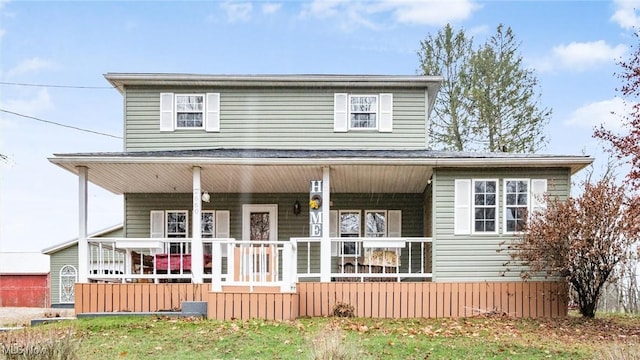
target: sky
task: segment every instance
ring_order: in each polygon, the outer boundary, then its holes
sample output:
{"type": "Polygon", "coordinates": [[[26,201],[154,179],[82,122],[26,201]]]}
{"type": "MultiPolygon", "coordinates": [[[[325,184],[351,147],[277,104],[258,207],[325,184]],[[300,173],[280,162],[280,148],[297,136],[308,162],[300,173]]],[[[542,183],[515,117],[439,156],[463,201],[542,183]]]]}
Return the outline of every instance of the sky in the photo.
{"type": "MultiPolygon", "coordinates": [[[[0,164],[0,252],[37,251],[78,237],[78,178],[46,160],[58,153],[122,151],[123,98],[102,76],[108,72],[137,72],[219,74],[366,74],[415,75],[419,66],[420,42],[448,23],[472,36],[477,47],[493,34],[500,23],[513,28],[524,64],[539,80],[540,105],[554,110],[545,134],[551,139],[544,153],[594,156],[596,170],[608,162],[602,143],[592,138],[593,127],[599,124],[618,132],[622,127],[618,115],[627,111],[616,90],[622,84],[615,75],[620,69],[617,63],[627,58],[639,39],[633,34],[640,24],[640,1],[490,1],[461,0],[423,1],[411,0],[333,1],[240,1],[186,2],[168,1],[104,2],[0,1],[0,153],[10,157],[0,164]],[[50,122],[111,135],[107,136],[56,125],[50,122]],[[38,118],[45,122],[11,113],[38,118]]],[[[88,226],[91,233],[123,222],[123,198],[90,185],[88,226]]]]}

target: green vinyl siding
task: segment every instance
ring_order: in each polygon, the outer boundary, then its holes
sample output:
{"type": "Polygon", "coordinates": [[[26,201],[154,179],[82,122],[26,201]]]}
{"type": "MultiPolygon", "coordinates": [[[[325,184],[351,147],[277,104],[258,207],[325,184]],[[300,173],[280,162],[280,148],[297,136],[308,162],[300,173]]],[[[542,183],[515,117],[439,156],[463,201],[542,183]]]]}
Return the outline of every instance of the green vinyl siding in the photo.
{"type": "Polygon", "coordinates": [[[59,305],[60,303],[60,271],[64,266],[69,265],[74,266],[77,272],[78,270],[78,250],[77,243],[50,255],[50,297],[52,306],[59,305]]]}
{"type": "Polygon", "coordinates": [[[570,170],[565,168],[541,169],[522,168],[494,169],[435,169],[433,183],[434,219],[434,255],[433,262],[434,281],[440,282],[457,281],[511,281],[519,279],[519,273],[516,268],[508,272],[504,264],[509,258],[508,252],[504,251],[498,252],[502,242],[513,239],[513,234],[503,234],[503,210],[504,179],[524,178],[535,179],[547,179],[547,191],[551,197],[566,199],[570,192],[570,170]],[[498,234],[490,234],[454,235],[454,179],[497,179],[499,184],[498,203],[498,234]]]}
{"type": "MultiPolygon", "coordinates": [[[[50,254],[50,297],[52,306],[60,305],[60,271],[64,266],[69,265],[75,267],[76,271],[79,271],[78,264],[78,249],[77,242],[75,242],[70,245],[55,252],[50,254]]],[[[123,228],[120,227],[112,231],[103,234],[98,237],[123,237],[124,233],[123,228]]]]}
{"type": "Polygon", "coordinates": [[[365,131],[333,132],[334,93],[350,91],[344,88],[328,89],[297,88],[270,90],[264,89],[169,88],[155,89],[128,87],[125,94],[125,151],[178,150],[212,148],[267,148],[290,149],[425,149],[426,118],[425,89],[384,89],[359,89],[354,93],[363,94],[393,93],[393,133],[383,133],[373,130],[365,131]],[[220,92],[220,132],[207,132],[201,129],[180,129],[170,132],[160,132],[159,116],[160,96],[161,92],[188,93],[220,92]]]}

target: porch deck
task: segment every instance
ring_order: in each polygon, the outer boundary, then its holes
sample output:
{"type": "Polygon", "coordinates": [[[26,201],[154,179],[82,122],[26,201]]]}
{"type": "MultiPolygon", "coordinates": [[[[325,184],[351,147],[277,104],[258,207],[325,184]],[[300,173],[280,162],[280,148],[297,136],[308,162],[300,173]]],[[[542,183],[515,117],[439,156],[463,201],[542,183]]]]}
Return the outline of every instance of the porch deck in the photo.
{"type": "Polygon", "coordinates": [[[191,270],[190,239],[90,239],[90,283],[76,284],[75,303],[76,313],[99,312],[153,312],[179,309],[183,301],[204,301],[208,303],[208,318],[221,320],[257,318],[279,320],[291,320],[299,317],[331,315],[334,305],[340,302],[354,305],[356,316],[375,318],[464,317],[495,311],[517,317],[558,317],[567,315],[568,292],[566,284],[555,282],[495,282],[431,283],[431,238],[331,238],[331,268],[323,274],[319,255],[321,238],[294,238],[289,241],[240,241],[233,239],[208,239],[204,241],[203,278],[205,283],[193,284],[191,270]]]}

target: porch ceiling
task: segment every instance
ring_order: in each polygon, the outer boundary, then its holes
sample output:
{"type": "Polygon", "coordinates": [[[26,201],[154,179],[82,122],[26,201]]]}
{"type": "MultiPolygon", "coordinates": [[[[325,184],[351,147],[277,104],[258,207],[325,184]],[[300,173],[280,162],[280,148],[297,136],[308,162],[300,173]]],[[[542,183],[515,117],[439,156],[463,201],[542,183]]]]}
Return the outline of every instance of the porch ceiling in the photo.
{"type": "Polygon", "coordinates": [[[88,181],[116,194],[133,193],[184,193],[192,191],[193,166],[201,167],[201,189],[215,193],[300,193],[309,192],[309,181],[322,179],[324,168],[330,168],[331,190],[340,193],[423,193],[435,168],[445,167],[462,168],[509,167],[514,168],[533,167],[544,168],[557,167],[569,169],[572,174],[592,163],[593,158],[585,156],[566,156],[527,154],[444,152],[425,150],[287,150],[207,149],[203,150],[190,150],[108,153],[62,154],[49,159],[53,163],[77,175],[79,166],[88,168],[88,181]]]}
{"type": "MultiPolygon", "coordinates": [[[[107,162],[86,164],[78,163],[57,164],[77,175],[77,166],[88,166],[88,181],[116,194],[133,193],[187,193],[192,191],[192,166],[201,166],[201,190],[216,193],[241,193],[245,192],[260,193],[304,193],[309,191],[310,181],[322,179],[323,167],[316,165],[267,165],[245,164],[218,164],[124,163],[111,163],[107,162]]],[[[331,165],[331,191],[345,193],[419,193],[423,192],[432,173],[432,167],[423,165],[331,165]]]]}

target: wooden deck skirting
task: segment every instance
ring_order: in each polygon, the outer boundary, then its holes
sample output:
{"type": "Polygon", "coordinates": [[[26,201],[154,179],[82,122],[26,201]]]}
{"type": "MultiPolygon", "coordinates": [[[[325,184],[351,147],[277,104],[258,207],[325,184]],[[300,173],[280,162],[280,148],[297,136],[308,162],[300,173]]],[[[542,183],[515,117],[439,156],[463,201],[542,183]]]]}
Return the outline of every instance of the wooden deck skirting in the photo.
{"type": "Polygon", "coordinates": [[[418,283],[377,283],[298,283],[299,303],[299,317],[308,316],[313,317],[330,315],[334,305],[338,302],[354,305],[356,317],[385,318],[402,318],[467,317],[485,313],[494,312],[520,318],[553,317],[567,316],[568,290],[567,284],[556,282],[490,282],[468,283],[432,283],[428,282],[418,283]]]}
{"type": "Polygon", "coordinates": [[[150,283],[129,283],[125,284],[111,283],[92,283],[88,284],[76,283],[75,290],[75,314],[94,312],[148,312],[169,311],[180,309],[182,301],[207,301],[211,284],[169,283],[158,284],[150,283]]]}
{"type": "Polygon", "coordinates": [[[467,283],[387,283],[369,282],[365,283],[298,283],[297,293],[279,293],[269,289],[249,291],[241,288],[229,288],[220,293],[210,292],[210,284],[76,284],[75,314],[91,312],[151,312],[180,309],[182,301],[208,301],[208,318],[222,320],[258,318],[276,320],[289,320],[307,316],[314,317],[330,315],[334,305],[339,302],[354,305],[356,316],[375,318],[467,317],[489,312],[503,313],[515,317],[562,317],[567,315],[568,289],[566,284],[557,282],[489,282],[467,283]]]}

